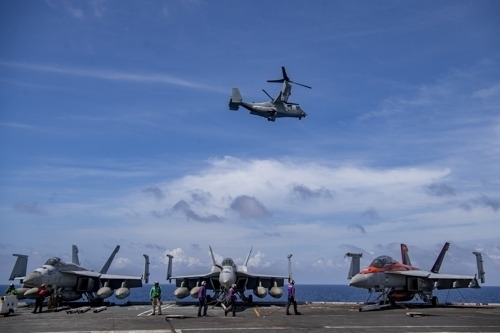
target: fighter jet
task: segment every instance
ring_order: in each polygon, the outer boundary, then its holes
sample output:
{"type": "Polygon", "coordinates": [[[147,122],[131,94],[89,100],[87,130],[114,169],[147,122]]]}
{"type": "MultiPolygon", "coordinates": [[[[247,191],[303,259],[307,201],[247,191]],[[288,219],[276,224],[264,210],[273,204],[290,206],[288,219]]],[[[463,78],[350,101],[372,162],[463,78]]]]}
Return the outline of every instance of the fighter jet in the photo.
{"type": "Polygon", "coordinates": [[[18,299],[35,298],[38,290],[44,284],[51,294],[63,301],[74,301],[81,298],[84,294],[89,301],[100,300],[110,297],[114,293],[116,298],[121,299],[128,297],[130,293],[130,288],[142,287],[142,279],[144,279],[146,284],[149,276],[149,259],[147,255],[144,255],[145,259],[144,276],[140,277],[106,274],[116,254],[121,246],[117,245],[105,264],[99,272],[87,269],[79,265],[78,248],[73,244],[72,253],[72,263],[63,262],[60,257],[54,257],[47,260],[44,265],[36,269],[31,273],[26,276],[28,256],[19,254],[13,254],[17,259],[11,274],[9,280],[20,279],[23,283],[22,287],[18,290],[18,299]]]}
{"type": "Polygon", "coordinates": [[[282,67],[282,72],[283,78],[281,79],[268,80],[267,82],[278,83],[282,83],[282,89],[274,100],[264,89],[263,92],[270,98],[270,102],[259,102],[259,103],[243,101],[241,94],[238,88],[233,88],[229,103],[229,109],[235,111],[239,110],[240,105],[250,111],[250,114],[267,118],[267,120],[274,122],[278,118],[289,117],[301,119],[308,114],[296,103],[288,102],[288,99],[291,94],[291,83],[296,84],[311,89],[311,87],[303,84],[292,81],[288,76],[284,67],[282,67]]]}
{"type": "Polygon", "coordinates": [[[260,298],[264,298],[268,294],[275,298],[281,298],[283,294],[281,287],[283,287],[285,279],[291,280],[291,260],[292,254],[288,255],[289,271],[289,276],[281,276],[259,275],[248,273],[247,266],[252,251],[251,247],[243,266],[237,267],[233,259],[228,257],[222,260],[222,264],[217,264],[211,246],[209,246],[213,264],[211,271],[205,274],[186,276],[172,276],[172,255],[168,255],[168,262],[167,279],[170,283],[173,278],[175,280],[177,289],[173,292],[175,297],[182,299],[190,295],[194,298],[197,298],[197,294],[202,281],[206,281],[206,288],[215,292],[214,298],[222,300],[229,289],[233,284],[237,285],[235,289],[241,299],[250,303],[253,299],[252,295],[245,296],[244,292],[247,290],[253,290],[254,295],[260,298]]]}
{"type": "Polygon", "coordinates": [[[401,244],[402,263],[398,262],[390,256],[383,255],[378,257],[373,260],[369,267],[360,271],[359,267],[360,263],[361,253],[347,253],[346,256],[351,257],[351,261],[350,270],[348,276],[350,286],[368,289],[370,293],[374,290],[381,293],[382,299],[381,303],[384,304],[388,301],[392,304],[403,301],[411,301],[415,296],[419,296],[423,300],[437,306],[438,301],[437,297],[432,295],[433,289],[474,288],[480,288],[478,280],[479,278],[483,284],[485,281],[485,273],[483,267],[482,255],[478,252],[473,252],[476,258],[478,273],[473,276],[446,274],[438,273],[445,254],[449,247],[449,243],[446,243],[442,249],[436,261],[430,271],[425,271],[411,265],[408,253],[408,248],[405,244],[401,244]]]}

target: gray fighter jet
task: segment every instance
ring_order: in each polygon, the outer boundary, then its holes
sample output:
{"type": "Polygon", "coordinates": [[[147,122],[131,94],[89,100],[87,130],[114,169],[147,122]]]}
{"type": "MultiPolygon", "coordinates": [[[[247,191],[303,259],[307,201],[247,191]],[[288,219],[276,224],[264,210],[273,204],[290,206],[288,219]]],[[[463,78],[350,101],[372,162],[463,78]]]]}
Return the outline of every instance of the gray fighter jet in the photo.
{"type": "Polygon", "coordinates": [[[168,264],[167,277],[167,281],[175,280],[177,289],[174,292],[174,296],[180,299],[184,298],[190,295],[196,299],[202,281],[206,281],[206,288],[215,292],[214,298],[222,300],[231,286],[236,285],[236,291],[242,300],[252,303],[253,295],[245,296],[244,292],[247,290],[253,290],[254,295],[260,298],[264,298],[268,294],[275,298],[281,298],[283,294],[281,287],[283,287],[285,279],[291,280],[291,260],[292,254],[288,255],[289,271],[289,276],[283,276],[259,275],[248,273],[247,266],[252,249],[249,252],[243,266],[237,267],[232,258],[225,258],[220,265],[216,263],[212,248],[209,246],[214,266],[209,273],[189,276],[172,276],[172,262],[173,256],[168,255],[169,260],[168,264]]]}
{"type": "Polygon", "coordinates": [[[233,88],[231,97],[229,103],[229,109],[235,111],[239,109],[239,105],[250,111],[250,114],[261,116],[267,118],[268,121],[274,121],[278,118],[289,117],[302,119],[308,114],[296,103],[292,103],[288,102],[288,99],[291,94],[291,83],[296,84],[310,89],[312,87],[292,81],[288,76],[284,67],[282,67],[282,71],[283,79],[269,80],[266,82],[282,83],[282,89],[274,100],[265,90],[262,91],[272,100],[268,102],[252,103],[243,101],[242,97],[238,88],[233,88]]]}
{"type": "Polygon", "coordinates": [[[145,264],[143,277],[106,274],[116,254],[119,250],[119,244],[112,253],[105,264],[99,272],[93,271],[80,266],[78,255],[78,248],[73,244],[72,253],[72,263],[68,263],[61,260],[61,258],[55,257],[48,259],[42,267],[37,268],[31,273],[26,276],[28,256],[20,254],[13,254],[17,259],[11,274],[9,280],[20,279],[23,284],[18,291],[18,299],[35,298],[37,292],[42,285],[45,285],[48,290],[53,296],[65,301],[74,301],[80,299],[84,294],[89,301],[108,298],[114,293],[116,298],[121,299],[126,298],[130,293],[130,288],[142,287],[142,279],[144,279],[146,284],[149,276],[149,257],[145,255],[145,264]]]}

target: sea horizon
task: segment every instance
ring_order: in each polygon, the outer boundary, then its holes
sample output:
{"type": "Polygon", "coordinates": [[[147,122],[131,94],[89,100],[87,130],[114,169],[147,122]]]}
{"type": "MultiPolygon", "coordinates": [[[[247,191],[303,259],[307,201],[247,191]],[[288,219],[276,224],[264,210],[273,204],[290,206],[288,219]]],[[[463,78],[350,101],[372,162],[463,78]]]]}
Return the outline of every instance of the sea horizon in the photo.
{"type": "MultiPolygon", "coordinates": [[[[298,302],[347,302],[362,303],[368,301],[375,301],[380,293],[370,293],[366,290],[343,285],[319,284],[296,284],[296,294],[298,302]]],[[[493,304],[500,303],[500,286],[484,286],[480,288],[467,288],[440,290],[435,290],[433,295],[438,297],[439,303],[450,303],[493,304]]],[[[139,288],[132,288],[129,297],[121,300],[117,299],[114,295],[105,300],[117,304],[123,304],[127,302],[149,302],[149,294],[152,284],[146,284],[139,288]]],[[[189,296],[183,299],[178,299],[174,297],[175,284],[165,283],[166,284],[159,283],[163,290],[162,301],[193,302],[195,299],[189,296]]],[[[278,299],[272,297],[268,295],[263,298],[253,297],[254,302],[275,302],[286,301],[286,286],[282,288],[285,295],[278,299]]],[[[9,284],[4,285],[0,285],[0,292],[4,293],[9,284]]],[[[244,295],[253,295],[253,291],[247,290],[244,295]]],[[[411,302],[420,301],[420,299],[414,298],[411,302]]],[[[209,290],[208,294],[213,296],[213,291],[209,290]]],[[[19,284],[15,286],[19,289],[19,284]]]]}

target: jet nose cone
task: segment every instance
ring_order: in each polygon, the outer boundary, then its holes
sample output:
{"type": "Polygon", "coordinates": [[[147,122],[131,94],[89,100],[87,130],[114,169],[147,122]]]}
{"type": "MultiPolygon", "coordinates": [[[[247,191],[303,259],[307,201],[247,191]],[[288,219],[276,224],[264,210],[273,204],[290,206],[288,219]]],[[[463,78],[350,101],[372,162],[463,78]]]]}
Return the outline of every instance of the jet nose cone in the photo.
{"type": "Polygon", "coordinates": [[[23,283],[27,284],[28,285],[36,285],[40,284],[41,277],[41,273],[37,272],[33,272],[24,278],[23,283]]]}
{"type": "Polygon", "coordinates": [[[227,277],[223,276],[224,277],[219,278],[219,281],[222,286],[227,287],[229,286],[229,279],[227,277]]]}
{"type": "Polygon", "coordinates": [[[234,275],[229,272],[222,272],[219,277],[219,281],[222,286],[226,288],[230,288],[230,287],[235,281],[234,277],[232,276],[234,275]]]}
{"type": "Polygon", "coordinates": [[[366,274],[364,274],[359,273],[352,277],[349,283],[349,286],[352,286],[360,288],[367,288],[367,285],[369,278],[366,274]]]}

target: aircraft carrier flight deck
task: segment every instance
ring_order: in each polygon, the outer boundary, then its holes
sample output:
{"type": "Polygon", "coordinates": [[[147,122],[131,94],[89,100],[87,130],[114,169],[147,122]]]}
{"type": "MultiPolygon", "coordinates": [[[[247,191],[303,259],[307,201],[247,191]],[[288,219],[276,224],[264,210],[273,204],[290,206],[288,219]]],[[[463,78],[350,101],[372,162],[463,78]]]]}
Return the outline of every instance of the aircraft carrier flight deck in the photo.
{"type": "Polygon", "coordinates": [[[251,306],[238,305],[235,318],[230,312],[226,318],[221,307],[208,307],[208,317],[197,317],[197,305],[184,305],[173,303],[163,303],[161,315],[152,315],[152,306],[147,304],[120,306],[116,305],[97,308],[75,305],[55,311],[44,308],[42,313],[32,313],[33,307],[19,307],[16,312],[0,319],[0,332],[99,332],[115,333],[128,332],[242,332],[381,332],[500,332],[500,304],[491,305],[468,306],[415,307],[409,306],[373,311],[360,311],[360,305],[352,303],[319,303],[299,304],[300,315],[286,315],[283,304],[255,304],[251,306]]]}

